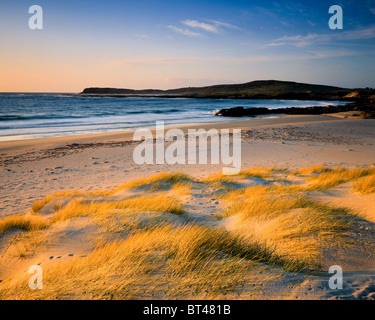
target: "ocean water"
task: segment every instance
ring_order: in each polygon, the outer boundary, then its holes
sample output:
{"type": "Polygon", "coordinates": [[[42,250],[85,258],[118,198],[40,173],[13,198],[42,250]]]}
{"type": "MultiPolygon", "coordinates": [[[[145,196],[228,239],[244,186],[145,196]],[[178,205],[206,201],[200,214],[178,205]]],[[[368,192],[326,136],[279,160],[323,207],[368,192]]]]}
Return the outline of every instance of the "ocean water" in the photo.
{"type": "Polygon", "coordinates": [[[172,98],[174,99],[132,97],[126,98],[92,97],[83,97],[61,94],[0,93],[0,141],[5,141],[40,138],[122,131],[155,127],[155,121],[165,120],[165,127],[172,126],[220,122],[238,121],[239,118],[220,117],[214,116],[214,112],[221,109],[241,106],[246,107],[266,107],[271,108],[320,106],[345,104],[345,102],[269,100],[229,100],[172,98]]]}

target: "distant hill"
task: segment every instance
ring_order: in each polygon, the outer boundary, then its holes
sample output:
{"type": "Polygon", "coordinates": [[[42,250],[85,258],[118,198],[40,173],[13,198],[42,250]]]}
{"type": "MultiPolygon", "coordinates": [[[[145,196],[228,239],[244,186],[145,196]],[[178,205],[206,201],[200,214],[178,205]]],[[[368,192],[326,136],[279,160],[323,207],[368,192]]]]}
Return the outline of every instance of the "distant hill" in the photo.
{"type": "Polygon", "coordinates": [[[117,97],[138,96],[162,97],[169,98],[177,97],[200,98],[224,98],[247,99],[295,99],[304,100],[308,99],[315,100],[330,100],[345,99],[344,97],[352,92],[353,90],[338,87],[321,85],[300,83],[287,81],[267,80],[262,81],[255,81],[242,84],[237,84],[217,85],[202,87],[189,87],[176,89],[164,90],[147,89],[145,90],[121,89],[113,88],[87,88],[79,95],[86,95],[109,96],[117,97]]]}

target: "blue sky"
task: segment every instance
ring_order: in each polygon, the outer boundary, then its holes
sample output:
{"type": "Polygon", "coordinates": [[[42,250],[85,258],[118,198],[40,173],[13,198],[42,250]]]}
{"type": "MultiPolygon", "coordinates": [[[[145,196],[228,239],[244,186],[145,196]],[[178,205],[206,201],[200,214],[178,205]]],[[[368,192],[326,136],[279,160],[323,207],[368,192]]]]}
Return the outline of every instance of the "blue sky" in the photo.
{"type": "Polygon", "coordinates": [[[72,1],[40,0],[26,1],[2,0],[0,6],[0,39],[1,43],[0,62],[0,91],[34,91],[77,92],[88,86],[121,87],[132,88],[170,88],[207,85],[222,83],[239,83],[262,79],[286,80],[351,87],[375,87],[375,0],[341,1],[316,0],[300,1],[162,1],[72,1]],[[344,30],[331,30],[328,26],[329,15],[328,10],[331,5],[341,5],[344,13],[344,30]],[[44,30],[30,30],[28,26],[29,17],[28,8],[35,3],[43,8],[44,30]]]}

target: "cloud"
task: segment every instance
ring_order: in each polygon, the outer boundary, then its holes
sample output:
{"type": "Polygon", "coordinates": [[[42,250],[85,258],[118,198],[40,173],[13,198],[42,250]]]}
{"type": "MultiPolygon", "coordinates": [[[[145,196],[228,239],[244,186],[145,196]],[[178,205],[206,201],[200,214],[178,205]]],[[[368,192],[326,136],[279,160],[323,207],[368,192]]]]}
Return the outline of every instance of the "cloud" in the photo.
{"type": "Polygon", "coordinates": [[[340,36],[341,39],[346,40],[360,40],[371,39],[375,38],[375,26],[373,26],[368,28],[359,30],[343,32],[340,36]]]}
{"type": "Polygon", "coordinates": [[[375,14],[375,8],[370,8],[370,12],[373,14],[375,14]]]}
{"type": "Polygon", "coordinates": [[[181,23],[192,28],[200,29],[207,32],[218,33],[219,33],[219,29],[217,25],[200,22],[196,20],[186,20],[181,23]]]}
{"type": "Polygon", "coordinates": [[[335,41],[345,41],[366,40],[375,38],[375,25],[367,28],[357,30],[349,31],[343,31],[339,33],[334,32],[330,33],[322,34],[310,34],[306,35],[286,36],[276,39],[262,46],[263,47],[287,46],[304,47],[315,44],[320,44],[331,43],[335,41]]]}
{"type": "Polygon", "coordinates": [[[228,23],[215,20],[210,20],[210,22],[211,22],[217,26],[220,27],[222,27],[230,29],[239,29],[238,27],[232,24],[228,23]]]}
{"type": "MultiPolygon", "coordinates": [[[[211,33],[219,34],[225,29],[238,29],[238,27],[229,23],[224,22],[215,20],[210,20],[206,22],[196,20],[188,19],[181,22],[181,24],[190,28],[197,29],[204,32],[211,33]]],[[[191,37],[198,37],[203,35],[197,32],[192,31],[189,29],[178,27],[169,24],[168,28],[175,32],[191,37]]]]}
{"type": "Polygon", "coordinates": [[[169,25],[168,28],[177,33],[183,34],[183,35],[191,37],[198,37],[202,36],[202,34],[195,32],[192,31],[188,29],[184,29],[171,25],[169,25]]]}
{"type": "MultiPolygon", "coordinates": [[[[123,68],[143,66],[154,66],[177,65],[197,64],[210,62],[229,65],[254,64],[262,63],[296,61],[312,60],[334,58],[360,55],[364,53],[352,50],[328,50],[326,51],[311,51],[302,55],[295,54],[277,55],[256,55],[240,57],[221,57],[217,56],[205,57],[165,57],[155,58],[151,57],[123,59],[112,59],[103,63],[104,67],[109,68],[123,68]]],[[[186,81],[186,78],[181,80],[186,81]]]]}
{"type": "Polygon", "coordinates": [[[316,34],[311,34],[304,36],[300,35],[294,36],[284,36],[269,43],[263,46],[267,47],[284,46],[288,45],[292,45],[298,47],[304,47],[309,45],[313,43],[319,36],[316,34]]]}

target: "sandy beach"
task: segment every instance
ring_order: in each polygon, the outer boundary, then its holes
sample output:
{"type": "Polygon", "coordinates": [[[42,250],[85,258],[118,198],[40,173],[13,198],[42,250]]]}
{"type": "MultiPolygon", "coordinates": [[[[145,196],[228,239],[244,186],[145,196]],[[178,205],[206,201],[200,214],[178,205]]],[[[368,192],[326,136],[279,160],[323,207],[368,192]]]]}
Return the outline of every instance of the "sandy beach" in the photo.
{"type": "MultiPolygon", "coordinates": [[[[133,162],[133,150],[140,143],[132,141],[133,132],[127,132],[4,142],[0,142],[1,183],[0,216],[3,219],[22,214],[28,215],[36,201],[59,192],[67,193],[46,202],[32,213],[53,224],[36,230],[23,231],[11,228],[0,235],[0,279],[4,288],[0,293],[1,298],[113,298],[160,299],[181,298],[216,299],[374,299],[375,274],[374,237],[375,226],[375,193],[363,195],[350,189],[362,174],[326,188],[312,188],[308,182],[319,174],[324,174],[324,169],[298,170],[309,167],[332,168],[342,167],[346,170],[372,170],[375,163],[375,120],[351,119],[329,116],[281,116],[273,119],[258,119],[216,124],[200,125],[195,128],[242,129],[242,170],[247,173],[229,180],[212,176],[221,172],[221,165],[138,165],[133,162]],[[56,275],[62,263],[78,266],[88,257],[97,263],[93,256],[107,244],[120,239],[125,243],[139,232],[159,232],[161,228],[184,227],[186,223],[215,230],[224,230],[230,234],[239,235],[251,243],[255,239],[266,244],[278,258],[254,260],[238,259],[232,254],[223,262],[229,269],[212,269],[212,273],[233,271],[229,283],[211,284],[208,280],[201,287],[195,282],[204,281],[193,277],[189,285],[197,287],[194,292],[186,288],[166,289],[167,284],[180,279],[165,278],[164,264],[157,260],[148,264],[158,266],[139,286],[127,283],[130,288],[121,290],[108,279],[96,289],[95,285],[90,286],[90,272],[84,280],[89,289],[85,290],[68,288],[59,294],[60,283],[48,278],[45,283],[46,289],[39,292],[13,289],[28,277],[27,271],[30,265],[39,265],[56,275]],[[248,188],[257,186],[292,186],[300,188],[296,191],[284,191],[291,197],[300,192],[311,201],[345,209],[335,213],[339,222],[343,211],[350,210],[348,225],[328,230],[302,231],[294,238],[289,235],[278,239],[271,227],[273,222],[286,233],[297,227],[278,220],[242,220],[240,211],[232,212],[234,199],[246,195],[248,188]],[[96,210],[91,207],[83,214],[60,220],[56,218],[75,201],[78,194],[82,201],[129,201],[134,198],[168,197],[160,201],[167,204],[170,198],[178,201],[182,211],[178,208],[157,210],[156,217],[131,218],[126,228],[112,217],[120,208],[110,209],[111,215],[100,216],[90,215],[96,210]],[[328,289],[328,267],[338,265],[344,269],[345,289],[328,289]],[[157,174],[175,172],[189,175],[189,178],[162,181],[156,186],[148,178],[157,174]],[[130,181],[144,178],[143,182],[129,187],[120,187],[130,181]],[[315,237],[332,240],[329,244],[316,242],[315,237]],[[159,222],[156,230],[152,227],[156,218],[159,222]],[[103,288],[113,296],[107,296],[102,292],[103,288]],[[140,227],[140,220],[150,227],[140,227]],[[298,265],[305,258],[310,263],[298,265]],[[149,283],[154,281],[158,279],[153,286],[146,288],[149,283]],[[152,185],[151,191],[141,186],[152,185]],[[253,173],[254,168],[263,168],[253,173]]],[[[316,204],[305,207],[323,212],[331,219],[332,209],[318,209],[316,204]]],[[[304,219],[298,209],[291,207],[292,220],[304,219]]],[[[180,128],[186,132],[192,126],[180,128]]],[[[147,216],[152,206],[142,214],[147,216]]],[[[184,230],[188,233],[200,230],[184,230]]],[[[273,191],[272,197],[280,191],[273,191]]],[[[113,248],[115,254],[119,248],[113,248]]]]}
{"type": "MultiPolygon", "coordinates": [[[[1,203],[0,216],[4,216],[24,212],[36,200],[44,197],[51,193],[63,190],[86,190],[113,188],[131,179],[145,177],[159,172],[174,171],[188,173],[198,178],[219,172],[222,168],[218,165],[154,165],[140,166],[134,163],[132,156],[136,142],[132,142],[133,132],[124,132],[77,136],[5,142],[0,142],[0,154],[2,190],[0,198],[1,203]]],[[[195,127],[206,129],[215,128],[219,130],[226,128],[243,130],[242,159],[242,168],[261,167],[287,167],[293,169],[315,165],[357,167],[364,167],[375,163],[375,136],[373,120],[350,120],[327,116],[283,116],[275,119],[259,119],[217,124],[199,125],[195,127]]],[[[189,127],[181,128],[186,132],[189,127]]]]}

